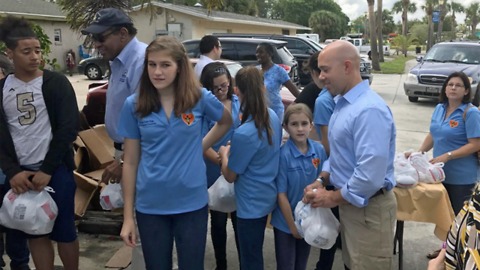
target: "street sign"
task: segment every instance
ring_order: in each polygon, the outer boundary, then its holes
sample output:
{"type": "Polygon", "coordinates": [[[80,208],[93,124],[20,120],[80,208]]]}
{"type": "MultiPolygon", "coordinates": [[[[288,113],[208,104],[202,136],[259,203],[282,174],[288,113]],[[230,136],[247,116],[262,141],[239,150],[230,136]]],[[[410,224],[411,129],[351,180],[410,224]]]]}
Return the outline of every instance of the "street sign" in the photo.
{"type": "Polygon", "coordinates": [[[440,19],[440,11],[433,11],[432,16],[432,22],[434,23],[438,23],[440,19]]]}

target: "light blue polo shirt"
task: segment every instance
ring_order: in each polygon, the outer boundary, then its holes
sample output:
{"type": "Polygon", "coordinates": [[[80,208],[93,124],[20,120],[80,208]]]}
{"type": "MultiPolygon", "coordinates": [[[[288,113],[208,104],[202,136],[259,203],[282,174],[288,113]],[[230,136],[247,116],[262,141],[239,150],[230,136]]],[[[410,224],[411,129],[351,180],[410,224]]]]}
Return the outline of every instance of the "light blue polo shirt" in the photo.
{"type": "Polygon", "coordinates": [[[135,37],[128,43],[117,57],[112,61],[110,63],[111,74],[109,80],[108,90],[106,94],[105,122],[105,126],[110,137],[114,141],[118,143],[123,143],[123,137],[118,134],[118,123],[121,110],[127,97],[133,94],[137,90],[144,65],[145,51],[147,46],[145,43],[141,42],[135,37]]]}
{"type": "Polygon", "coordinates": [[[315,101],[315,108],[313,113],[314,119],[314,125],[320,140],[322,139],[321,130],[321,126],[328,126],[330,119],[334,109],[335,105],[334,99],[330,92],[324,87],[319,94],[315,101]]]}
{"type": "Polygon", "coordinates": [[[266,135],[266,131],[261,132],[263,138],[259,138],[257,130],[253,121],[249,119],[239,127],[235,131],[232,138],[228,167],[237,174],[237,178],[235,182],[235,191],[237,207],[237,217],[245,219],[252,219],[264,217],[274,209],[277,195],[277,190],[275,180],[278,172],[281,140],[282,135],[280,121],[273,110],[268,109],[271,128],[273,132],[272,137],[272,145],[268,144],[268,139],[266,135]]]}
{"type": "Polygon", "coordinates": [[[135,206],[137,211],[147,214],[158,214],[163,215],[190,212],[204,207],[208,202],[208,198],[205,165],[203,161],[202,134],[202,126],[207,117],[217,122],[222,116],[224,108],[223,104],[209,91],[202,89],[202,95],[200,99],[192,110],[177,116],[172,112],[169,120],[162,109],[143,118],[139,117],[135,110],[137,94],[128,97],[121,112],[119,126],[119,133],[126,138],[140,140],[141,150],[141,155],[137,173],[135,206]]]}
{"type": "MultiPolygon", "coordinates": [[[[304,154],[300,152],[292,140],[290,138],[281,148],[279,173],[276,179],[278,193],[286,193],[292,211],[292,215],[294,215],[294,211],[297,204],[303,197],[303,192],[305,187],[315,181],[322,170],[323,163],[327,158],[326,152],[321,144],[315,141],[308,139],[308,151],[304,154]]],[[[274,227],[286,233],[291,234],[290,230],[283,215],[280,207],[277,202],[277,206],[272,214],[271,223],[274,227]]]]}
{"type": "MultiPolygon", "coordinates": [[[[212,146],[213,150],[218,151],[220,147],[227,144],[231,139],[235,129],[239,126],[241,121],[240,118],[240,103],[238,98],[236,95],[232,95],[231,103],[232,111],[231,113],[232,117],[233,123],[229,131],[216,143],[212,146]]],[[[207,173],[207,179],[208,187],[210,187],[218,178],[221,175],[220,166],[216,163],[211,162],[210,160],[205,158],[205,161],[207,173]]],[[[203,126],[203,136],[205,136],[208,132],[215,124],[217,122],[207,119],[203,126]]]]}
{"type": "MultiPolygon", "coordinates": [[[[448,152],[453,151],[463,146],[468,143],[468,138],[476,138],[480,137],[480,111],[475,107],[469,108],[466,115],[466,121],[464,121],[463,114],[468,104],[463,104],[456,109],[446,120],[445,117],[448,103],[442,103],[437,105],[433,113],[431,121],[430,130],[434,143],[433,148],[433,156],[436,157],[448,152]]],[[[446,178],[444,184],[465,185],[477,182],[477,171],[478,163],[476,153],[465,157],[453,159],[445,163],[443,168],[446,178]]]]}
{"type": "MultiPolygon", "coordinates": [[[[272,64],[274,65],[264,73],[264,83],[267,90],[268,96],[268,100],[269,108],[273,109],[281,121],[284,113],[284,107],[280,93],[282,86],[291,79],[285,69],[280,66],[276,64],[272,64]]],[[[262,66],[257,66],[260,68],[262,66]]]]}

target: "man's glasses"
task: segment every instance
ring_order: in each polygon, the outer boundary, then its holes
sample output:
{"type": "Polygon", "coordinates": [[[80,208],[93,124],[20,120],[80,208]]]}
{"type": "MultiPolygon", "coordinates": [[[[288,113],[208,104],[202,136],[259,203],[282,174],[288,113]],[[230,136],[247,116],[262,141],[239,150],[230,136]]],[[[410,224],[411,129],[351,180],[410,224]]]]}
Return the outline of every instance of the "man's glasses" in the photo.
{"type": "Polygon", "coordinates": [[[108,32],[106,31],[102,33],[96,34],[91,34],[91,37],[93,41],[101,43],[104,43],[108,37],[118,31],[118,29],[114,29],[108,32]]]}
{"type": "Polygon", "coordinates": [[[219,86],[214,86],[213,88],[213,92],[216,93],[220,92],[222,90],[227,90],[229,87],[230,86],[228,82],[226,82],[224,83],[219,86]]]}

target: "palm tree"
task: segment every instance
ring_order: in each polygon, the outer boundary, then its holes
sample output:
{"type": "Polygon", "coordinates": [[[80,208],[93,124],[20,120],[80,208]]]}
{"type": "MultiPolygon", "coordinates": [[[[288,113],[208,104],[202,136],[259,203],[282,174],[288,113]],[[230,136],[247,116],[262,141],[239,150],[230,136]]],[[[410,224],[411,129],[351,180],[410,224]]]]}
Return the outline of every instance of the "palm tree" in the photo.
{"type": "Polygon", "coordinates": [[[380,71],[379,59],[378,55],[377,44],[377,40],[375,28],[375,19],[374,6],[375,0],[367,0],[368,6],[368,13],[371,31],[370,32],[370,38],[372,66],[373,70],[378,71],[380,71]]]}
{"type": "Polygon", "coordinates": [[[417,9],[417,7],[415,3],[410,2],[410,0],[400,0],[396,2],[395,3],[392,9],[393,13],[402,13],[402,35],[406,36],[408,32],[408,13],[415,13],[417,9]]]}
{"type": "Polygon", "coordinates": [[[379,58],[379,62],[384,62],[383,45],[383,28],[382,13],[383,7],[382,9],[383,1],[384,0],[377,0],[377,16],[376,20],[377,24],[377,33],[379,42],[378,47],[379,58]]]}
{"type": "Polygon", "coordinates": [[[458,13],[463,13],[465,12],[465,8],[459,3],[455,2],[452,0],[450,5],[449,6],[452,13],[452,28],[455,33],[456,33],[456,18],[455,14],[458,13]]]}
{"type": "Polygon", "coordinates": [[[472,37],[475,36],[476,27],[478,24],[480,20],[480,9],[479,11],[480,6],[479,3],[473,3],[465,10],[466,16],[466,24],[469,24],[469,25],[471,29],[471,35],[472,37]]]}
{"type": "Polygon", "coordinates": [[[448,0],[444,0],[442,4],[439,6],[440,10],[440,19],[438,23],[437,34],[437,40],[439,41],[443,40],[442,39],[443,22],[444,20],[448,10],[446,9],[447,1],[448,0]]]}
{"type": "Polygon", "coordinates": [[[422,7],[425,11],[427,15],[428,25],[428,34],[427,47],[427,51],[432,47],[433,43],[433,31],[434,33],[433,15],[434,7],[438,0],[426,0],[426,4],[423,6],[422,7]]]}

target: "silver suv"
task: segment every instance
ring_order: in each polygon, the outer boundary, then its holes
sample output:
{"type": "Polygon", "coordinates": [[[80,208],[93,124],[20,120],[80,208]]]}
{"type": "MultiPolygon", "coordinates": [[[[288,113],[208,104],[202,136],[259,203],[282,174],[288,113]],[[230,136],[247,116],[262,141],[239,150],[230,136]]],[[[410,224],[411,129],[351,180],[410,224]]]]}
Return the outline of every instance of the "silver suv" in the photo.
{"type": "Polygon", "coordinates": [[[464,72],[470,79],[471,83],[472,97],[474,96],[480,77],[480,44],[476,43],[462,42],[443,42],[435,45],[430,49],[424,57],[417,57],[418,64],[410,70],[407,78],[404,84],[404,90],[410,102],[417,102],[419,97],[424,98],[428,98],[439,99],[442,86],[448,76],[452,73],[458,71],[464,72]]]}

